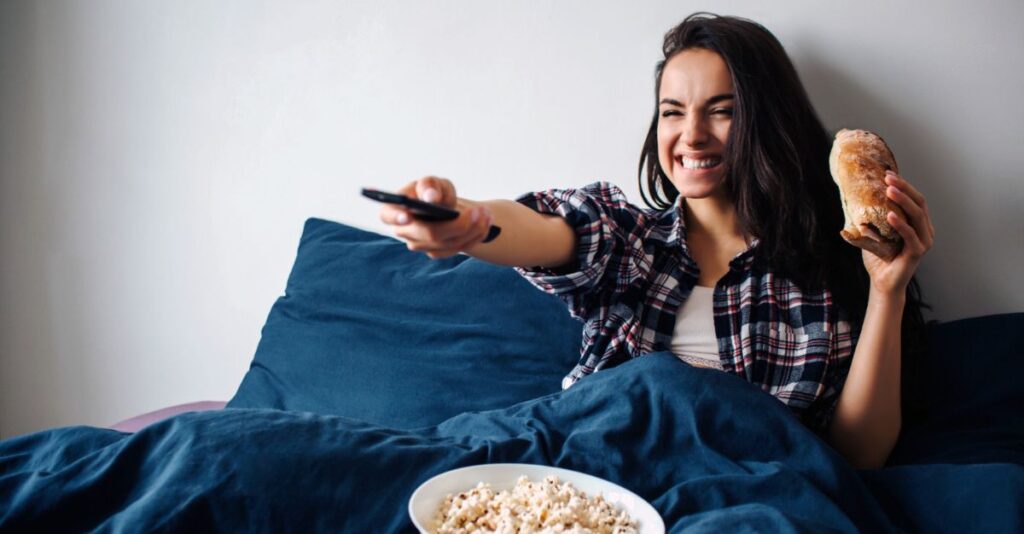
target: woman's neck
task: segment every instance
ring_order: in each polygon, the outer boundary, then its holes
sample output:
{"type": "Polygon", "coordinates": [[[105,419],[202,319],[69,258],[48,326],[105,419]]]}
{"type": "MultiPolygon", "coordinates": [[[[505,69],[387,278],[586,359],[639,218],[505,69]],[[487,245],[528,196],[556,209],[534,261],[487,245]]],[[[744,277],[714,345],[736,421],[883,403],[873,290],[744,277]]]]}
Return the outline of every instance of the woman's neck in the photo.
{"type": "Polygon", "coordinates": [[[683,201],[685,221],[688,235],[699,234],[721,244],[749,243],[740,223],[735,207],[729,200],[721,196],[716,195],[703,198],[687,198],[683,201]]]}
{"type": "Polygon", "coordinates": [[[684,198],[683,206],[686,228],[686,242],[692,256],[701,270],[696,284],[712,288],[728,270],[730,261],[749,247],[749,241],[743,233],[734,205],[726,199],[709,197],[698,199],[684,198]]]}

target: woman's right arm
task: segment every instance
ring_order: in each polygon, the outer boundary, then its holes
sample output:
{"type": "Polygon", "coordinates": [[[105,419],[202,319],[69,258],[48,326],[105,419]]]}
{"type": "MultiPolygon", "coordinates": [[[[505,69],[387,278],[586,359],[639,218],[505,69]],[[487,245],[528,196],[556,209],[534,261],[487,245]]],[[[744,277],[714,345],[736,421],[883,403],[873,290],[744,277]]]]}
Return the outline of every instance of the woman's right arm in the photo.
{"type": "Polygon", "coordinates": [[[397,192],[407,196],[457,209],[461,213],[457,219],[445,222],[426,222],[413,219],[407,210],[399,206],[387,204],[381,208],[380,219],[394,228],[395,235],[405,241],[410,250],[425,252],[433,259],[447,257],[462,252],[491,263],[509,266],[555,268],[571,263],[576,257],[576,236],[572,227],[561,216],[541,214],[517,202],[508,200],[476,201],[458,198],[453,184],[444,178],[427,177],[411,183],[397,192]],[[482,242],[492,224],[502,228],[500,235],[488,244],[482,242]]]}

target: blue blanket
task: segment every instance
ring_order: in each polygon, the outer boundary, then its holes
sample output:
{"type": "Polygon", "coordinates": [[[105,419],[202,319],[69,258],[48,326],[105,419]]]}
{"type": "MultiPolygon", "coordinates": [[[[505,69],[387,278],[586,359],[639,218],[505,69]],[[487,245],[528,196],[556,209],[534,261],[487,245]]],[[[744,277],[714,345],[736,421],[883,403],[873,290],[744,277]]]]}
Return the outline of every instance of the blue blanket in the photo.
{"type": "Polygon", "coordinates": [[[968,466],[910,465],[859,474],[807,429],[782,404],[735,376],[689,367],[665,353],[647,356],[592,376],[566,391],[547,395],[503,409],[460,414],[431,427],[399,430],[344,417],[259,409],[234,409],[181,415],[132,434],[87,427],[56,429],[0,442],[0,532],[48,532],[102,530],[152,531],[157,530],[400,532],[412,530],[405,506],[412,491],[429,477],[456,467],[491,462],[520,462],[551,465],[585,472],[622,484],[652,502],[670,531],[883,532],[934,526],[936,511],[942,511],[941,531],[1022,531],[1024,467],[1012,463],[968,466]],[[957,498],[956,513],[946,507],[957,498]]]}

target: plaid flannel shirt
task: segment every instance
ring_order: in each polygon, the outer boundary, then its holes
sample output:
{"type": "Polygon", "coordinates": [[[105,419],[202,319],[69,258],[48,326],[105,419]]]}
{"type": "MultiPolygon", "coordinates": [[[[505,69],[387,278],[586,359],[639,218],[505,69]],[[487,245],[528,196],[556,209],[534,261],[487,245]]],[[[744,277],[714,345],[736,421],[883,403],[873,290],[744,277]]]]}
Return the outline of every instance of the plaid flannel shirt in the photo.
{"type": "MultiPolygon", "coordinates": [[[[631,205],[615,185],[599,182],[580,189],[552,190],[527,194],[516,200],[538,212],[563,216],[574,229],[578,240],[576,263],[555,270],[542,268],[516,268],[533,285],[566,301],[571,315],[585,322],[580,360],[562,382],[565,389],[587,375],[648,353],[669,350],[678,308],[689,296],[698,279],[699,269],[688,249],[680,198],[672,208],[662,211],[642,209],[631,205]]],[[[821,434],[828,427],[851,363],[857,334],[834,303],[828,290],[805,292],[788,280],[757,268],[752,260],[756,239],[749,249],[736,256],[714,290],[714,324],[722,369],[757,385],[789,407],[808,427],[821,434]]]]}

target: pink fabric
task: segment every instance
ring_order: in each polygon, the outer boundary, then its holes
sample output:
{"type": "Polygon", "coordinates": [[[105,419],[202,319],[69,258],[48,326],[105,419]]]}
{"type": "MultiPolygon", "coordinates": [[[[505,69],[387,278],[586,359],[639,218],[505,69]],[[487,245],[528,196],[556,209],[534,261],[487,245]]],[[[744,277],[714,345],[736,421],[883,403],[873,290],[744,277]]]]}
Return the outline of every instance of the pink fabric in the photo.
{"type": "Polygon", "coordinates": [[[190,412],[216,410],[223,409],[226,404],[224,401],[198,401],[164,408],[133,417],[117,423],[111,426],[112,429],[124,432],[135,432],[149,425],[179,414],[190,412]]]}

